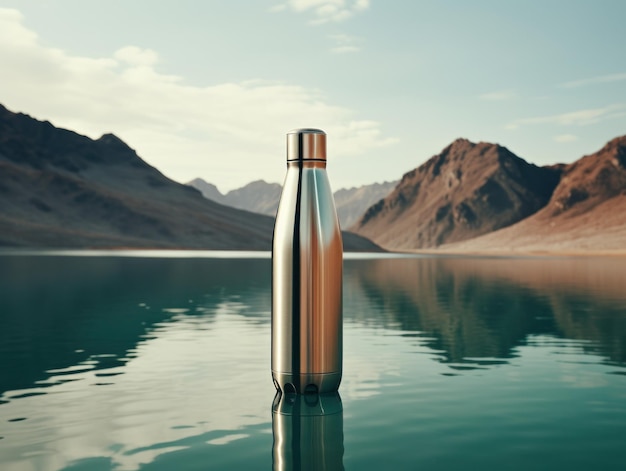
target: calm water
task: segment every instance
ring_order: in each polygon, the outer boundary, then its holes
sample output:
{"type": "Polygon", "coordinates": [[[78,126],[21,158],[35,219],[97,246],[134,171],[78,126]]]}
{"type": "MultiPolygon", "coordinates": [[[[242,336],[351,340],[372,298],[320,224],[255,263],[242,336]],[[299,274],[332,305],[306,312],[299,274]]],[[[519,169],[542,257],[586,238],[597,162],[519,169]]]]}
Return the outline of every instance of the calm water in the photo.
{"type": "Polygon", "coordinates": [[[626,259],[371,258],[346,260],[344,283],[344,377],[339,396],[322,398],[319,403],[277,403],[273,414],[274,391],[269,370],[270,308],[270,258],[194,257],[190,254],[166,253],[167,257],[0,255],[0,470],[233,470],[309,468],[361,470],[402,469],[556,470],[623,469],[626,431],[626,259]]]}

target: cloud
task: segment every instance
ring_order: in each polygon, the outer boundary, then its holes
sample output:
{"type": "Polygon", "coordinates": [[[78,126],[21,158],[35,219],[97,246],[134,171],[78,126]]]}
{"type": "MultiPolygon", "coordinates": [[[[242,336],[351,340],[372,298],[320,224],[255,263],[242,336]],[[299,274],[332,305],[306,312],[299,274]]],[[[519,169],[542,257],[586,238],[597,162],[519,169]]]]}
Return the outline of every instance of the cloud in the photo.
{"type": "Polygon", "coordinates": [[[317,24],[321,24],[331,22],[339,22],[347,20],[356,14],[369,8],[369,0],[288,0],[287,2],[273,6],[270,10],[275,12],[284,11],[288,9],[297,13],[311,12],[316,16],[310,23],[317,24]]]}
{"type": "Polygon", "coordinates": [[[394,139],[383,136],[379,122],[358,117],[355,111],[329,102],[322,91],[282,82],[253,80],[196,86],[187,84],[181,76],[163,74],[157,70],[158,54],[154,51],[133,46],[122,47],[109,57],[99,58],[79,57],[40,44],[36,34],[23,26],[21,15],[14,10],[0,9],[0,62],[2,66],[2,80],[0,84],[0,102],[14,111],[22,111],[94,138],[112,131],[134,148],[140,156],[172,178],[184,181],[200,176],[217,184],[233,188],[248,182],[251,175],[271,181],[278,181],[284,177],[284,135],[289,129],[301,127],[320,127],[331,135],[332,154],[338,158],[360,154],[395,143],[394,139]]]}
{"type": "Polygon", "coordinates": [[[500,91],[496,91],[482,94],[478,98],[489,101],[501,101],[510,100],[516,98],[517,96],[516,92],[512,90],[502,90],[500,91]]]}
{"type": "Polygon", "coordinates": [[[344,34],[336,34],[327,36],[336,44],[329,50],[333,53],[338,54],[342,54],[356,52],[360,51],[359,43],[361,43],[362,39],[352,36],[344,34]]]}
{"type": "Polygon", "coordinates": [[[584,79],[572,81],[561,84],[562,87],[567,88],[576,88],[584,86],[598,84],[622,81],[626,80],[626,73],[618,73],[612,74],[605,75],[584,79]]]}
{"type": "Polygon", "coordinates": [[[519,119],[507,125],[506,129],[516,129],[522,126],[531,125],[548,124],[564,126],[583,126],[595,124],[602,121],[618,118],[626,115],[626,104],[615,104],[599,108],[588,109],[554,115],[530,118],[519,119]]]}
{"type": "Polygon", "coordinates": [[[564,134],[560,135],[554,136],[553,140],[556,142],[562,143],[566,143],[576,141],[578,140],[578,137],[574,135],[570,134],[564,134]]]}
{"type": "Polygon", "coordinates": [[[155,51],[148,49],[144,49],[134,46],[127,46],[115,51],[114,58],[131,65],[140,66],[154,66],[158,61],[158,56],[155,51]]]}

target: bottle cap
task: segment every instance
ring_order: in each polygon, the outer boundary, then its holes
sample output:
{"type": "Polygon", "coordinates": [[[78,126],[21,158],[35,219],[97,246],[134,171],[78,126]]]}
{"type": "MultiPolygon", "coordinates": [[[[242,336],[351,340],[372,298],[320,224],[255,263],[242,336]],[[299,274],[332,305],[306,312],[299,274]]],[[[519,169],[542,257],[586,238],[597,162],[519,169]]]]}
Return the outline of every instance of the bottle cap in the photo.
{"type": "Polygon", "coordinates": [[[287,161],[302,160],[321,160],[326,161],[326,135],[324,131],[317,129],[310,129],[309,128],[292,130],[287,133],[287,161]]]}

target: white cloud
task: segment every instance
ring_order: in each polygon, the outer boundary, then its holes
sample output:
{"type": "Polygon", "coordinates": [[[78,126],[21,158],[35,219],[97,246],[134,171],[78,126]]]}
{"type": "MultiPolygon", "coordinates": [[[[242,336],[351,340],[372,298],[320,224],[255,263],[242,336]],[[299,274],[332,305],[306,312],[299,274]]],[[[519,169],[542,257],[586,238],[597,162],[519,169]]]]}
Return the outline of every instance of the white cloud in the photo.
{"type": "Polygon", "coordinates": [[[510,100],[516,98],[517,96],[516,92],[512,90],[502,90],[500,91],[496,91],[482,94],[478,98],[489,101],[501,101],[510,100]]]}
{"type": "Polygon", "coordinates": [[[516,129],[522,126],[529,125],[548,124],[566,126],[584,126],[594,124],[607,120],[622,117],[626,115],[626,104],[615,104],[599,108],[587,109],[555,115],[520,119],[511,123],[506,126],[507,129],[516,129]]]}
{"type": "Polygon", "coordinates": [[[134,46],[126,46],[116,51],[114,55],[115,58],[130,65],[141,66],[154,66],[158,61],[158,56],[155,51],[148,49],[144,49],[134,46]]]}
{"type": "Polygon", "coordinates": [[[553,140],[556,142],[563,143],[573,142],[578,140],[578,137],[574,135],[570,134],[564,134],[560,135],[554,136],[553,140]]]}
{"type": "Polygon", "coordinates": [[[287,2],[273,6],[270,10],[276,12],[288,9],[298,13],[311,12],[316,16],[311,22],[314,24],[321,24],[331,22],[340,22],[352,17],[357,13],[361,12],[369,8],[369,0],[288,0],[287,2]]]}
{"type": "Polygon", "coordinates": [[[607,83],[626,80],[626,73],[617,73],[615,74],[611,74],[605,75],[584,79],[572,81],[561,84],[562,87],[569,88],[576,88],[589,85],[607,83]]]}
{"type": "Polygon", "coordinates": [[[356,37],[344,34],[335,34],[328,37],[336,44],[329,50],[333,53],[338,54],[342,54],[356,52],[360,51],[360,47],[359,45],[362,41],[361,39],[356,37]]]}
{"type": "Polygon", "coordinates": [[[396,140],[382,136],[379,123],[359,118],[353,110],[330,103],[321,91],[281,82],[251,80],[246,82],[213,84],[200,87],[187,84],[181,77],[164,74],[154,69],[159,57],[155,51],[133,47],[122,47],[110,57],[100,58],[77,57],[60,50],[42,46],[34,33],[23,26],[21,14],[13,10],[0,9],[0,61],[2,68],[0,86],[0,102],[13,111],[21,111],[95,138],[106,132],[113,132],[134,148],[140,156],[172,178],[183,182],[199,176],[228,189],[248,183],[253,177],[279,182],[284,176],[284,136],[289,129],[301,127],[317,127],[329,132],[329,147],[336,158],[359,154],[391,144],[396,140]]]}

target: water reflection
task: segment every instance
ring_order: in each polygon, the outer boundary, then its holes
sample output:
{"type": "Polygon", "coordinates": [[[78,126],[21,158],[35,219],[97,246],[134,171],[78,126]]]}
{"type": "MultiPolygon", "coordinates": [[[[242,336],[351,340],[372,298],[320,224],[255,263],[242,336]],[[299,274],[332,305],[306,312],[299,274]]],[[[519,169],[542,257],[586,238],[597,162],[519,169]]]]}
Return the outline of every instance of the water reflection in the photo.
{"type": "MultiPolygon", "coordinates": [[[[258,431],[268,429],[267,403],[248,400],[252,384],[261,397],[268,397],[273,389],[269,374],[269,284],[267,260],[191,260],[63,257],[7,257],[0,262],[0,469],[75,469],[138,469],[157,459],[169,463],[183,452],[201,455],[204,462],[208,454],[227,469],[234,463],[229,451],[245,440],[246,446],[266,450],[272,440],[258,431]],[[94,460],[108,464],[92,464],[94,460]]],[[[155,465],[157,469],[177,469],[173,467],[155,465]]]]}
{"type": "MultiPolygon", "coordinates": [[[[441,360],[453,368],[462,369],[501,363],[517,355],[517,347],[525,345],[535,337],[547,336],[580,340],[584,351],[605,355],[609,364],[626,365],[626,297],[622,289],[626,281],[626,269],[621,262],[605,259],[530,259],[414,258],[410,259],[354,261],[346,265],[347,291],[355,297],[365,296],[379,316],[374,321],[385,327],[402,330],[418,337],[429,346],[442,354],[441,360]]],[[[372,323],[372,310],[356,309],[345,313],[347,318],[362,323],[372,323]]]]}
{"type": "MultiPolygon", "coordinates": [[[[0,368],[0,392],[43,388],[73,380],[79,371],[111,369],[116,371],[97,373],[105,385],[107,376],[124,373],[121,368],[137,355],[137,344],[156,337],[161,326],[183,318],[190,322],[200,318],[207,329],[223,305],[236,310],[251,326],[269,323],[270,293],[269,259],[151,259],[147,258],[0,256],[0,368]]],[[[517,348],[544,336],[578,340],[584,351],[605,356],[607,363],[626,365],[626,266],[621,260],[599,259],[540,259],[402,258],[345,261],[344,316],[347,322],[399,330],[406,337],[413,337],[439,354],[439,359],[457,370],[503,363],[518,355],[517,348]]]]}
{"type": "Polygon", "coordinates": [[[273,470],[278,471],[323,471],[343,471],[343,409],[340,395],[336,393],[299,395],[293,394],[282,394],[278,391],[275,397],[272,406],[273,452],[273,470]]]}
{"type": "Polygon", "coordinates": [[[267,260],[223,259],[157,259],[101,257],[0,257],[0,366],[5,373],[0,375],[0,392],[31,387],[35,384],[43,387],[61,383],[79,370],[119,368],[136,356],[136,348],[139,343],[154,337],[160,326],[181,317],[201,318],[204,325],[210,324],[224,303],[234,307],[253,324],[266,323],[269,318],[270,283],[267,260]]]}
{"type": "Polygon", "coordinates": [[[433,455],[421,463],[426,467],[447,457],[492,456],[492,450],[535,450],[561,441],[564,451],[553,456],[570,456],[571,440],[561,434],[561,422],[579,412],[578,428],[569,421],[568,430],[578,432],[584,445],[591,436],[600,437],[594,446],[599,450],[620,450],[624,419],[623,373],[626,362],[626,264],[612,260],[442,259],[426,258],[347,260],[344,265],[345,373],[341,390],[349,415],[344,424],[340,398],[313,405],[276,401],[271,414],[267,405],[274,392],[270,372],[270,259],[153,259],[145,258],[0,256],[0,469],[157,469],[268,469],[274,432],[273,461],[277,469],[318,464],[332,469],[385,469],[390,455],[412,468],[416,457],[433,455]],[[449,443],[464,451],[450,454],[441,444],[449,443]],[[509,433],[509,441],[491,446],[509,433]],[[459,374],[468,367],[485,369],[459,374]]]}

